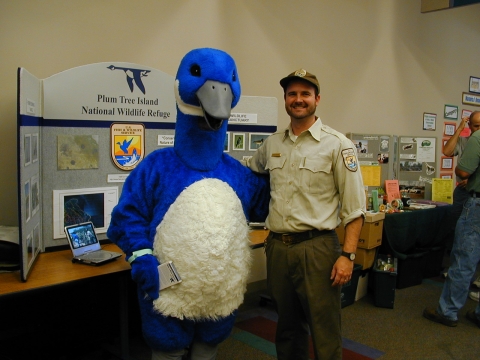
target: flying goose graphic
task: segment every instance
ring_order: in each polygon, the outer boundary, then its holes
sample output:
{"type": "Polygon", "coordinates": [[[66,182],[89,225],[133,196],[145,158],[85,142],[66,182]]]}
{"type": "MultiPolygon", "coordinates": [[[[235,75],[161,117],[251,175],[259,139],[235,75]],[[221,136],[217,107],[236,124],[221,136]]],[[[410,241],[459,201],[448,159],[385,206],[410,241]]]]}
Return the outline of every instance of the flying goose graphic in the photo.
{"type": "Polygon", "coordinates": [[[125,138],[125,140],[123,140],[123,143],[117,142],[118,143],[115,143],[119,145],[121,150],[126,154],[128,154],[128,148],[130,145],[133,139],[132,137],[128,142],[125,138]]]}
{"type": "Polygon", "coordinates": [[[141,79],[142,77],[146,77],[150,71],[151,70],[134,69],[130,68],[118,67],[111,65],[107,67],[107,68],[113,71],[114,70],[122,70],[125,72],[126,76],[127,82],[131,91],[132,92],[133,92],[134,86],[134,81],[137,86],[142,92],[144,95],[145,93],[145,88],[141,79]]]}

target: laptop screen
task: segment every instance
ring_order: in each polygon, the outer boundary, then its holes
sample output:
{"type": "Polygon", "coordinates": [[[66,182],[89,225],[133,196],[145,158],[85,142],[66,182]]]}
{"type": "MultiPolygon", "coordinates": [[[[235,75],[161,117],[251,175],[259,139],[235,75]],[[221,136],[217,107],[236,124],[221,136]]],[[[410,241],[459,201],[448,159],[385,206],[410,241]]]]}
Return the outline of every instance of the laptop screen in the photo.
{"type": "Polygon", "coordinates": [[[87,252],[95,251],[100,249],[100,245],[96,236],[93,224],[92,222],[77,224],[65,227],[65,232],[67,236],[71,248],[75,256],[78,256],[87,252]]]}

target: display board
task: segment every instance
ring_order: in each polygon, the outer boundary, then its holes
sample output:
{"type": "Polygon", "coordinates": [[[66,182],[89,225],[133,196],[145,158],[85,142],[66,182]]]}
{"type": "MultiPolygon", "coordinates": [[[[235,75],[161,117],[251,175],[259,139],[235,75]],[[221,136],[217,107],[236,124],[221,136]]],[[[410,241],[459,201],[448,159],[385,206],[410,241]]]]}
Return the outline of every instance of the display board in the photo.
{"type": "Polygon", "coordinates": [[[436,154],[436,138],[432,137],[398,136],[397,154],[398,158],[397,170],[400,189],[408,192],[411,198],[416,198],[431,199],[432,195],[432,179],[439,176],[439,169],[437,165],[436,154]]]}
{"type": "MultiPolygon", "coordinates": [[[[174,77],[156,69],[132,63],[106,62],[86,65],[64,71],[40,81],[23,68],[18,71],[18,86],[18,145],[19,197],[20,241],[25,255],[22,261],[22,279],[25,281],[34,261],[34,254],[46,249],[67,245],[62,228],[71,222],[94,221],[100,239],[106,239],[105,233],[110,221],[111,210],[118,200],[125,180],[137,163],[154,150],[174,145],[176,110],[174,91],[174,77]],[[36,161],[27,161],[33,157],[32,147],[35,140],[36,161]],[[35,200],[31,200],[33,184],[35,184],[35,200]]],[[[266,97],[242,96],[230,116],[224,152],[239,160],[254,153],[265,137],[277,130],[277,98],[266,97]]]]}
{"type": "Polygon", "coordinates": [[[25,281],[39,253],[43,249],[42,222],[41,190],[42,182],[41,172],[42,160],[41,152],[42,148],[41,126],[42,92],[41,81],[24,69],[18,69],[17,78],[17,155],[18,205],[19,211],[18,216],[21,274],[21,278],[25,281]]]}
{"type": "Polygon", "coordinates": [[[386,180],[390,180],[397,179],[396,166],[396,147],[397,137],[391,135],[348,133],[346,135],[353,142],[357,149],[358,158],[364,181],[364,185],[368,187],[368,191],[381,187],[383,188],[386,180]]]}

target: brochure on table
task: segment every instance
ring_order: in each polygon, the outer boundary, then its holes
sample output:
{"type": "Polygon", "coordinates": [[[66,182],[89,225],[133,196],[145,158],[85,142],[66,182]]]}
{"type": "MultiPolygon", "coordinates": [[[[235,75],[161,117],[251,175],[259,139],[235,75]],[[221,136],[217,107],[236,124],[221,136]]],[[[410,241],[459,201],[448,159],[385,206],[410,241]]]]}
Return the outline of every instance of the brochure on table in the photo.
{"type": "MultiPolygon", "coordinates": [[[[120,196],[123,183],[131,170],[146,156],[154,150],[173,145],[175,128],[176,106],[174,95],[174,77],[154,68],[138,64],[119,62],[106,62],[86,65],[67,70],[42,80],[37,78],[22,67],[18,69],[18,110],[17,114],[19,201],[19,233],[21,248],[21,278],[25,282],[38,254],[47,248],[64,247],[67,243],[62,227],[76,222],[93,221],[100,239],[105,239],[112,209],[120,196]],[[134,165],[128,167],[127,161],[134,165]]],[[[266,97],[243,96],[230,116],[225,148],[225,152],[239,160],[254,153],[265,137],[276,131],[278,102],[276,98],[266,97]]]]}

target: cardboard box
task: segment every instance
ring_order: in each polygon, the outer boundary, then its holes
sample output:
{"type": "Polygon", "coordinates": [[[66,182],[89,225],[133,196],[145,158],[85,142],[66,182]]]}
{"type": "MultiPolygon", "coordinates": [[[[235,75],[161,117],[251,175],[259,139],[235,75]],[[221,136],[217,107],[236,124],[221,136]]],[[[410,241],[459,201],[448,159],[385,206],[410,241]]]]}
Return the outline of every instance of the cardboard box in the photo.
{"type": "Polygon", "coordinates": [[[362,228],[359,239],[357,247],[365,249],[371,249],[375,247],[380,246],[382,242],[383,220],[372,222],[367,222],[367,219],[365,219],[365,222],[362,228]]]}
{"type": "Polygon", "coordinates": [[[371,223],[386,219],[385,218],[385,213],[381,212],[366,212],[365,217],[365,222],[371,223]]]}
{"type": "MultiPolygon", "coordinates": [[[[381,245],[382,241],[383,221],[385,217],[385,213],[379,212],[377,213],[367,212],[363,226],[360,235],[357,247],[364,249],[371,249],[381,245]]],[[[341,244],[345,243],[344,242],[345,228],[341,223],[336,229],[337,235],[341,244]]]]}
{"type": "Polygon", "coordinates": [[[363,269],[367,269],[372,267],[375,260],[375,257],[377,248],[369,249],[367,249],[357,248],[356,255],[354,262],[356,264],[362,265],[363,269]]]}
{"type": "Polygon", "coordinates": [[[341,307],[343,308],[354,303],[357,290],[358,282],[362,268],[361,265],[354,265],[354,268],[352,274],[351,280],[347,283],[342,286],[341,293],[341,307]]]}

